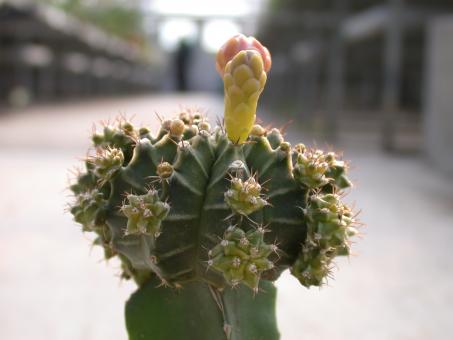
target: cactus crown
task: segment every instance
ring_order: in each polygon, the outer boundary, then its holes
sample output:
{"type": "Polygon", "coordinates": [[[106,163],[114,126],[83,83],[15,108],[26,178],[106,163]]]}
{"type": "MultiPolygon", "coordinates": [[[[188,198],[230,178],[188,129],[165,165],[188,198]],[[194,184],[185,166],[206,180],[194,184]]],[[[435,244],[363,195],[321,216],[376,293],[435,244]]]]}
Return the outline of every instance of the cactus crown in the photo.
{"type": "MultiPolygon", "coordinates": [[[[83,230],[95,232],[98,236],[95,243],[104,247],[106,259],[117,255],[122,261],[122,277],[135,279],[139,285],[156,277],[169,286],[180,286],[187,282],[200,280],[219,288],[244,284],[256,291],[260,279],[275,281],[282,271],[288,268],[303,286],[321,285],[330,274],[333,260],[336,256],[350,254],[350,238],[356,234],[355,221],[351,209],[341,202],[341,192],[352,185],[346,176],[347,166],[335,153],[307,148],[302,143],[292,147],[277,129],[268,130],[254,123],[257,100],[264,86],[270,65],[270,56],[254,42],[252,47],[230,53],[233,48],[225,46],[218,57],[225,85],[225,131],[222,126],[212,127],[199,112],[183,112],[173,120],[164,120],[154,137],[147,128],[137,128],[124,119],[93,134],[94,154],[85,161],[85,170],[78,175],[71,189],[75,197],[71,210],[75,220],[83,226],[83,230]]],[[[234,44],[241,45],[241,37],[235,37],[234,44]]]]}

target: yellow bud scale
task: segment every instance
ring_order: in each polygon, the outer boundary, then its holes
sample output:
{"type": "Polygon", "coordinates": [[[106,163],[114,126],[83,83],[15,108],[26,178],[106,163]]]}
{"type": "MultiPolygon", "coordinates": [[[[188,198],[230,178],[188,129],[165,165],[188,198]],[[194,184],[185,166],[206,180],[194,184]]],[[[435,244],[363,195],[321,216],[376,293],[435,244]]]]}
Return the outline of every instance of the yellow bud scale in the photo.
{"type": "Polygon", "coordinates": [[[226,64],[223,80],[224,80],[225,110],[224,115],[226,131],[229,139],[234,143],[241,144],[247,139],[251,130],[255,122],[257,105],[259,97],[264,88],[267,78],[261,55],[257,52],[252,50],[245,50],[237,53],[235,57],[226,64]]]}

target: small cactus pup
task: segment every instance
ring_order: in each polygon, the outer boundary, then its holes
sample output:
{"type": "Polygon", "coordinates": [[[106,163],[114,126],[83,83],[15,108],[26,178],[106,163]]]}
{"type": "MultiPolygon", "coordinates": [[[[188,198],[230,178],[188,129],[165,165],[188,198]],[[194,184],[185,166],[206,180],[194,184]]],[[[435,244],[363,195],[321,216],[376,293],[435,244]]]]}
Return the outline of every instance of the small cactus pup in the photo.
{"type": "Polygon", "coordinates": [[[263,90],[271,63],[270,53],[256,39],[238,35],[226,42],[217,55],[217,68],[224,82],[225,101],[224,126],[212,127],[198,111],[185,111],[174,118],[161,121],[160,129],[153,135],[147,127],[138,128],[124,118],[93,134],[93,149],[70,188],[74,196],[70,211],[84,232],[93,232],[96,236],[94,244],[103,247],[106,259],[116,257],[121,261],[121,277],[134,280],[139,287],[126,304],[126,324],[130,340],[146,339],[222,340],[279,339],[275,313],[276,290],[273,283],[287,268],[305,287],[324,285],[332,273],[335,257],[351,255],[351,239],[357,232],[354,213],[342,200],[344,190],[352,186],[347,176],[348,165],[334,153],[310,148],[302,144],[291,145],[278,129],[267,129],[255,123],[257,102],[263,90]]]}

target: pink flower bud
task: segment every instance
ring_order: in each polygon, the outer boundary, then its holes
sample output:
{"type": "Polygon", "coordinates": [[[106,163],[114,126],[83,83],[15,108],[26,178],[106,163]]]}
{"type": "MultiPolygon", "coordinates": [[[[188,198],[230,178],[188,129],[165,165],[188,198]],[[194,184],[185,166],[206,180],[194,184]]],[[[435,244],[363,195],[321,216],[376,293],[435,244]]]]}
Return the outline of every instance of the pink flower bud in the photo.
{"type": "Polygon", "coordinates": [[[216,68],[220,75],[223,77],[225,67],[228,62],[239,52],[243,50],[254,50],[260,53],[263,61],[264,69],[267,73],[271,67],[271,56],[267,48],[262,45],[256,38],[252,37],[247,37],[242,34],[237,34],[228,40],[219,50],[216,57],[216,68]]]}

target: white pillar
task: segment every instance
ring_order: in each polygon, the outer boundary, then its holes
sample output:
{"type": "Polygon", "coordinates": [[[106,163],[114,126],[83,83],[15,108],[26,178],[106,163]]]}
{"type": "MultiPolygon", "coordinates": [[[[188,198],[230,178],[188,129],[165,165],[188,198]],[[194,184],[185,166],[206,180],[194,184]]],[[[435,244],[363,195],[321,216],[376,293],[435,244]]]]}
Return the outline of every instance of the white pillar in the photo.
{"type": "Polygon", "coordinates": [[[427,41],[426,91],[424,115],[425,150],[430,160],[436,165],[444,171],[453,174],[453,15],[431,20],[428,28],[427,41]]]}
{"type": "Polygon", "coordinates": [[[403,0],[388,0],[389,6],[391,11],[388,20],[385,36],[384,80],[384,86],[382,99],[383,104],[382,139],[383,148],[390,151],[395,149],[395,138],[396,130],[395,123],[399,108],[399,100],[401,80],[401,67],[402,41],[403,29],[402,16],[404,9],[404,4],[403,0]]]}

